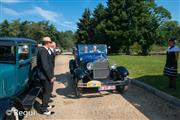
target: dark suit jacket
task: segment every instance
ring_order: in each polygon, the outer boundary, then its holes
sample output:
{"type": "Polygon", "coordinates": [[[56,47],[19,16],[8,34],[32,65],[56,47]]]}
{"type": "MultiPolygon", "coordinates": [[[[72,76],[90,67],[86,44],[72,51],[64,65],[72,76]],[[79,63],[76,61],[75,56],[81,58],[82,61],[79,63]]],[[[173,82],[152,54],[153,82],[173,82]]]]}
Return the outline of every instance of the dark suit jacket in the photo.
{"type": "Polygon", "coordinates": [[[55,59],[56,55],[54,50],[53,52],[50,48],[51,53],[50,57],[51,55],[51,58],[53,66],[54,68],[55,66],[55,59]]]}
{"type": "Polygon", "coordinates": [[[38,78],[41,80],[48,80],[50,81],[54,76],[54,68],[51,57],[47,49],[43,47],[39,47],[37,57],[37,70],[38,78]]]}

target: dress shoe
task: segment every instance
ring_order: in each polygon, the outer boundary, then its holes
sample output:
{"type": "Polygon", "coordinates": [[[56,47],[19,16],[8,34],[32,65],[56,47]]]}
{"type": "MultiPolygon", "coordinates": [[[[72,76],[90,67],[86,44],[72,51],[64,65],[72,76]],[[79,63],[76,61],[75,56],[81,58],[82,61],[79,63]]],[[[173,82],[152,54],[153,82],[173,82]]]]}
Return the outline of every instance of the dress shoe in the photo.
{"type": "Polygon", "coordinates": [[[51,99],[50,98],[48,102],[51,103],[54,101],[51,99]]]}
{"type": "Polygon", "coordinates": [[[55,98],[56,96],[57,95],[51,94],[51,98],[55,98]]]}
{"type": "Polygon", "coordinates": [[[51,109],[55,107],[55,105],[50,105],[46,108],[49,109],[51,109]]]}
{"type": "Polygon", "coordinates": [[[46,108],[43,112],[43,115],[49,115],[47,116],[54,114],[55,112],[50,111],[47,109],[46,108]]]}

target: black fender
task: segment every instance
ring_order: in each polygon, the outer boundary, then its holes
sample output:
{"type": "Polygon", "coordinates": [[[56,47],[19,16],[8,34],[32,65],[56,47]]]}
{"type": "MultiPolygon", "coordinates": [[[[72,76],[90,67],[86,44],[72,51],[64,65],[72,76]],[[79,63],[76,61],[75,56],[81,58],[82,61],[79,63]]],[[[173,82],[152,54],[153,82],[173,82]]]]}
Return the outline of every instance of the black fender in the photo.
{"type": "Polygon", "coordinates": [[[87,75],[84,70],[85,69],[77,68],[74,70],[74,77],[76,77],[80,80],[82,80],[86,75],[87,77],[87,75]]]}
{"type": "Polygon", "coordinates": [[[111,69],[111,73],[110,74],[111,78],[116,79],[114,80],[123,79],[129,75],[129,74],[128,70],[124,67],[123,66],[120,66],[116,67],[116,69],[111,69]]]}
{"type": "Polygon", "coordinates": [[[127,77],[129,74],[128,70],[126,68],[122,66],[119,66],[115,69],[117,69],[118,74],[122,76],[123,77],[127,77]]]}

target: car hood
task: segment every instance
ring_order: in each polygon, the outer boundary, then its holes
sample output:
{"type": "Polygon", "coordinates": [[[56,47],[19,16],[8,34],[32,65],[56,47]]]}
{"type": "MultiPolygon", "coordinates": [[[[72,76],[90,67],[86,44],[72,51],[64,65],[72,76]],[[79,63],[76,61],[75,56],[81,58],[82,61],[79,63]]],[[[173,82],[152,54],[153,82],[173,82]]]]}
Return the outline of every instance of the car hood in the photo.
{"type": "Polygon", "coordinates": [[[0,99],[5,97],[12,96],[10,95],[14,94],[15,90],[14,81],[15,77],[14,79],[15,75],[15,65],[11,64],[0,64],[0,99]]]}
{"type": "Polygon", "coordinates": [[[80,61],[84,61],[85,63],[89,62],[93,62],[99,59],[106,59],[106,55],[102,53],[93,53],[89,54],[84,54],[79,56],[80,61]]]}

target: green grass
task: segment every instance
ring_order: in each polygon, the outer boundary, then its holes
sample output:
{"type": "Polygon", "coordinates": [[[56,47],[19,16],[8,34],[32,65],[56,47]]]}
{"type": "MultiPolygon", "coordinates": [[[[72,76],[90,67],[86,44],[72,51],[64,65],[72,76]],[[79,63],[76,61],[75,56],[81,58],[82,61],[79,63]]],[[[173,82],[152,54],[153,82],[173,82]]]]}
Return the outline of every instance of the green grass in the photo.
{"type": "MultiPolygon", "coordinates": [[[[133,56],[119,55],[117,56],[109,56],[109,59],[111,63],[115,63],[119,65],[125,66],[129,71],[130,75],[129,76],[136,79],[144,82],[156,88],[174,96],[178,98],[180,98],[180,74],[178,75],[177,82],[177,88],[176,90],[172,90],[168,88],[168,81],[167,77],[163,76],[163,70],[166,58],[164,57],[166,56],[133,56]]],[[[180,59],[179,62],[178,71],[180,71],[180,59]]]]}

